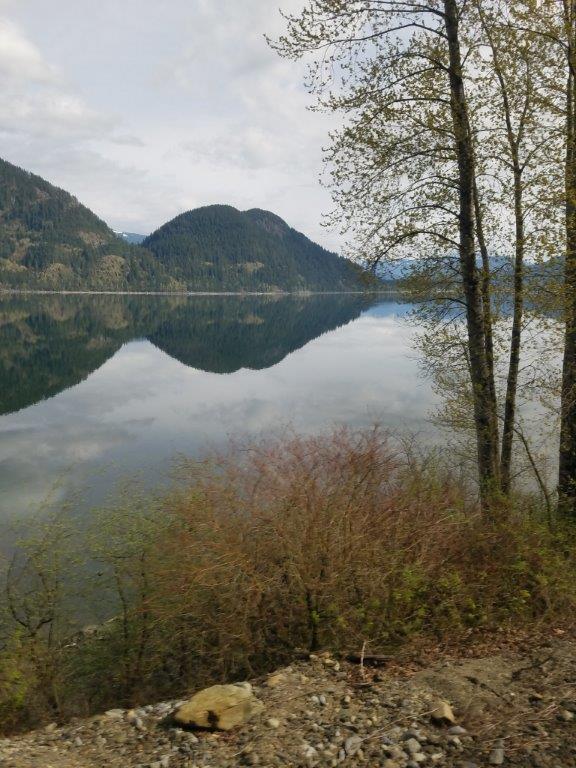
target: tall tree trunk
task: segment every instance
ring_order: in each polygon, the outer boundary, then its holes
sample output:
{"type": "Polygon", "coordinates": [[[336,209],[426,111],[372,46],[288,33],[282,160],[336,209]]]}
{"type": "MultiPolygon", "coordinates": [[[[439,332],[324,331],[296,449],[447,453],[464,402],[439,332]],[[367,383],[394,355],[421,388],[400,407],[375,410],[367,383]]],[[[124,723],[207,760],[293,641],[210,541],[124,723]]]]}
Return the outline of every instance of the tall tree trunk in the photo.
{"type": "Polygon", "coordinates": [[[567,84],[567,109],[565,175],[565,202],[566,242],[564,284],[565,318],[565,340],[562,379],[561,406],[561,428],[559,458],[559,506],[562,513],[576,518],[576,129],[575,123],[576,93],[575,64],[576,60],[576,4],[573,0],[569,3],[565,0],[565,7],[568,32],[568,58],[569,72],[567,84]]]}
{"type": "Polygon", "coordinates": [[[504,408],[504,419],[500,470],[501,478],[501,486],[503,494],[509,494],[511,486],[512,451],[515,432],[516,412],[516,401],[518,385],[524,300],[524,225],[522,175],[517,153],[512,145],[514,172],[515,245],[514,277],[513,282],[513,312],[510,353],[506,393],[504,408]]]}
{"type": "Polygon", "coordinates": [[[456,0],[444,0],[444,12],[449,55],[449,77],[451,97],[451,110],[458,160],[459,184],[459,252],[461,275],[465,300],[475,427],[476,432],[480,489],[483,510],[488,516],[491,512],[493,499],[499,487],[498,436],[495,428],[497,415],[494,410],[487,353],[481,290],[475,256],[475,231],[474,198],[475,176],[473,145],[462,73],[458,9],[456,0]]]}
{"type": "Polygon", "coordinates": [[[481,209],[479,191],[475,180],[474,187],[474,204],[476,224],[476,231],[482,264],[481,290],[486,346],[486,355],[492,404],[495,420],[494,429],[498,440],[497,401],[494,367],[493,320],[492,309],[491,284],[491,271],[488,248],[485,240],[483,214],[481,209]]]}
{"type": "Polygon", "coordinates": [[[506,495],[510,493],[513,442],[516,431],[516,404],[518,385],[524,302],[524,269],[525,231],[523,201],[523,171],[519,157],[519,150],[523,137],[532,96],[532,85],[529,63],[526,64],[526,91],[523,109],[516,132],[514,129],[510,96],[510,90],[501,61],[499,46],[494,38],[491,26],[483,11],[482,2],[478,0],[476,7],[491,49],[494,69],[500,88],[513,174],[513,188],[515,235],[515,247],[513,289],[513,313],[509,362],[504,409],[504,417],[500,463],[500,479],[502,492],[506,495]]]}

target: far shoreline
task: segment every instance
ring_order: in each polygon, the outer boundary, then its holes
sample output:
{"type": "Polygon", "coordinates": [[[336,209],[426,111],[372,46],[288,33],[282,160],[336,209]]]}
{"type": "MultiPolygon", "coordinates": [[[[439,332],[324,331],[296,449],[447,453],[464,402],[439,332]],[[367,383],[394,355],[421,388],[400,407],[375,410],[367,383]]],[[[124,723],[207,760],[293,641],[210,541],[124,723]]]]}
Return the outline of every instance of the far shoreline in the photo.
{"type": "Polygon", "coordinates": [[[377,295],[381,294],[390,295],[411,295],[410,291],[398,288],[394,289],[382,289],[370,291],[236,291],[157,291],[68,290],[0,288],[0,295],[125,295],[148,296],[275,296],[279,297],[286,296],[348,295],[377,295]]]}

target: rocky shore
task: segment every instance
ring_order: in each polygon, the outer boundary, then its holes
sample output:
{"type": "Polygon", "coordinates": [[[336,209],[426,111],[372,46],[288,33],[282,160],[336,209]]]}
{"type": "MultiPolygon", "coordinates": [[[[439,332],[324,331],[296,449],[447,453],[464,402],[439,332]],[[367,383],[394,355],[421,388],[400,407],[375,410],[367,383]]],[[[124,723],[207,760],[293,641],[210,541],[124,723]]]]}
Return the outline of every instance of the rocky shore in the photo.
{"type": "Polygon", "coordinates": [[[542,768],[567,768],[576,766],[576,641],[554,636],[522,652],[505,651],[482,658],[440,660],[426,666],[415,664],[393,670],[343,662],[326,652],[295,663],[267,677],[240,684],[220,687],[189,701],[162,702],[133,710],[115,709],[92,718],[62,725],[52,724],[40,730],[0,741],[0,767],[7,768],[226,768],[249,766],[297,768],[363,766],[370,768],[415,768],[433,766],[456,768],[480,768],[503,765],[542,768]],[[195,701],[205,707],[210,699],[207,728],[193,728],[195,701]],[[218,698],[221,694],[226,717],[219,721],[218,698]]]}

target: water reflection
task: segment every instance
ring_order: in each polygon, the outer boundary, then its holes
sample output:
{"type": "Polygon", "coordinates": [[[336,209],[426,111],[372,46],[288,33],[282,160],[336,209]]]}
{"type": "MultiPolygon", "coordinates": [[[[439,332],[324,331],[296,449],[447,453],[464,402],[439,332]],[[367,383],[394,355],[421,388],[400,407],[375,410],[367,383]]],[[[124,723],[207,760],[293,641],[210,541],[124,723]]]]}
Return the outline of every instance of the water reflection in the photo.
{"type": "Polygon", "coordinates": [[[410,349],[410,328],[401,320],[408,307],[376,296],[324,296],[310,297],[229,297],[59,296],[4,297],[0,299],[0,412],[0,518],[26,517],[51,492],[54,499],[64,499],[74,486],[90,484],[82,490],[87,506],[108,492],[119,477],[139,470],[152,483],[167,469],[175,453],[195,454],[223,441],[231,434],[258,434],[290,424],[299,430],[318,431],[338,422],[364,426],[377,419],[390,427],[425,431],[432,398],[428,384],[418,377],[418,364],[410,349]]]}

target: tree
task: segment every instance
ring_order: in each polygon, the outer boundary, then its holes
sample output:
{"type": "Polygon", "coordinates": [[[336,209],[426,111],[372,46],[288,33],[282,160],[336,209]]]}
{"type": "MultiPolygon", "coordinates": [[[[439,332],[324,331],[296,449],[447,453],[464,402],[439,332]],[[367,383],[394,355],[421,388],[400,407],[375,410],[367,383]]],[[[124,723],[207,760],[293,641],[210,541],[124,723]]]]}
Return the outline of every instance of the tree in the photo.
{"type": "Polygon", "coordinates": [[[559,461],[559,495],[561,508],[572,517],[576,517],[576,2],[572,0],[562,0],[562,18],[557,26],[559,43],[564,52],[567,72],[565,94],[566,123],[565,164],[565,219],[566,239],[564,269],[565,330],[561,404],[561,427],[559,461]]]}
{"type": "MultiPolygon", "coordinates": [[[[551,215],[561,142],[557,112],[543,96],[559,67],[546,50],[523,32],[532,2],[491,0],[431,2],[312,0],[300,16],[287,16],[287,34],[273,45],[284,56],[295,57],[313,56],[308,83],[318,98],[318,107],[341,112],[346,120],[333,135],[327,158],[336,209],[331,220],[341,222],[343,231],[354,231],[358,251],[373,264],[417,254],[418,273],[428,287],[428,305],[423,314],[433,332],[444,338],[436,351],[438,368],[445,349],[462,357],[473,420],[483,509],[495,510],[495,497],[511,493],[514,441],[519,436],[518,395],[522,382],[520,365],[526,309],[526,262],[557,241],[555,217],[551,215]],[[498,312],[497,297],[513,304],[510,328],[498,312]],[[466,338],[463,346],[457,323],[465,317],[466,338]],[[511,266],[510,284],[500,268],[511,266]]],[[[456,378],[443,376],[443,385],[454,384],[456,378]]]]}
{"type": "Polygon", "coordinates": [[[416,247],[434,250],[434,257],[453,275],[452,300],[463,307],[467,331],[466,348],[471,386],[481,495],[484,509],[489,512],[499,488],[499,436],[489,321],[487,283],[483,283],[476,259],[477,194],[475,144],[463,66],[462,20],[466,5],[455,0],[429,2],[312,0],[299,17],[287,16],[287,34],[274,44],[279,53],[293,58],[315,53],[310,82],[323,107],[344,112],[348,117],[346,125],[334,136],[330,157],[337,205],[346,212],[345,224],[352,224],[363,235],[362,246],[370,246],[372,263],[416,247]],[[458,251],[457,263],[450,253],[458,251]]]}
{"type": "MultiPolygon", "coordinates": [[[[521,3],[510,3],[499,0],[475,0],[474,7],[477,18],[471,25],[476,28],[478,53],[474,60],[478,109],[481,114],[476,124],[481,136],[477,153],[481,170],[486,180],[477,198],[485,200],[484,209],[490,208],[492,256],[509,257],[512,265],[512,282],[511,286],[512,314],[504,401],[500,469],[502,491],[508,495],[511,485],[513,444],[517,429],[517,399],[519,387],[520,360],[525,301],[525,263],[527,255],[535,258],[542,245],[543,222],[548,223],[551,181],[557,174],[558,126],[540,97],[545,84],[541,75],[542,50],[517,26],[525,14],[521,3]]],[[[480,251],[485,250],[483,226],[477,210],[477,223],[480,251]]]]}

